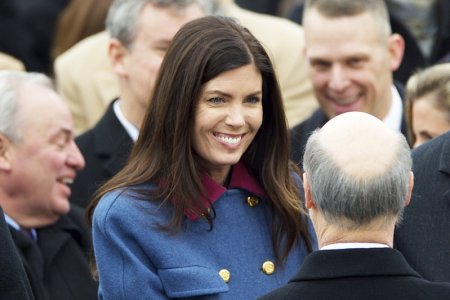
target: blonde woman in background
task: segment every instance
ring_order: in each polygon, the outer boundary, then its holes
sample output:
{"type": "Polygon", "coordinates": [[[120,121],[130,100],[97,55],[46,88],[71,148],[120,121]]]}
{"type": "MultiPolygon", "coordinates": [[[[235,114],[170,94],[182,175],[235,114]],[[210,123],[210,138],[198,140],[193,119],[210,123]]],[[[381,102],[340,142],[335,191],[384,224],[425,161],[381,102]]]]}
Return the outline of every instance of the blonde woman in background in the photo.
{"type": "Polygon", "coordinates": [[[408,133],[412,146],[416,147],[428,141],[433,138],[450,130],[450,63],[444,63],[435,65],[420,71],[413,75],[408,81],[406,87],[406,118],[408,125],[408,133]]]}

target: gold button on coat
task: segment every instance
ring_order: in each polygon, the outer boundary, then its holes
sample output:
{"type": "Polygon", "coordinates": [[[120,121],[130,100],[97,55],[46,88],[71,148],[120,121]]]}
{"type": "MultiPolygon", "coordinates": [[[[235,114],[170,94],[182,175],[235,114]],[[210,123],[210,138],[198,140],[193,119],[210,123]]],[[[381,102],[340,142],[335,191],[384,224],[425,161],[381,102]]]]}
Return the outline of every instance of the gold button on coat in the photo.
{"type": "Polygon", "coordinates": [[[259,199],[255,196],[250,196],[248,197],[247,198],[247,203],[250,207],[254,207],[258,205],[259,203],[259,199]]]}
{"type": "Polygon", "coordinates": [[[226,269],[222,269],[219,271],[219,275],[221,276],[225,283],[228,283],[230,280],[231,275],[229,271],[226,269]]]}
{"type": "Polygon", "coordinates": [[[262,266],[262,271],[267,275],[271,275],[275,270],[275,266],[273,262],[269,261],[265,261],[262,266]]]}

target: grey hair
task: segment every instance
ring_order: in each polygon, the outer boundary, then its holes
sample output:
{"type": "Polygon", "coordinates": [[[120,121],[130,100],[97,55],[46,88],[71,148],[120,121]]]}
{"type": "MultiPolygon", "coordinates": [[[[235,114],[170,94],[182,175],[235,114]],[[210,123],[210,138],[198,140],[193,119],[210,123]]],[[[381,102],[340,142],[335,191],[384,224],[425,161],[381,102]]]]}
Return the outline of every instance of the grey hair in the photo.
{"type": "Polygon", "coordinates": [[[20,142],[21,138],[20,126],[16,123],[18,110],[18,103],[21,88],[26,84],[34,84],[48,88],[55,91],[53,83],[50,78],[43,74],[39,73],[30,73],[18,71],[0,71],[0,134],[4,135],[14,143],[20,142]]]}
{"type": "Polygon", "coordinates": [[[303,165],[309,180],[312,196],[319,210],[327,222],[351,230],[367,225],[375,219],[382,218],[387,222],[395,218],[397,222],[401,221],[409,186],[409,178],[412,167],[412,160],[409,146],[403,134],[397,133],[399,142],[396,155],[390,166],[384,173],[365,178],[356,178],[342,171],[324,149],[319,136],[320,131],[316,131],[309,137],[305,150],[303,165]]]}
{"type": "Polygon", "coordinates": [[[109,8],[106,20],[106,27],[111,38],[115,38],[121,42],[125,47],[129,48],[132,44],[135,38],[137,22],[139,15],[143,9],[148,4],[153,4],[157,6],[166,7],[172,6],[182,8],[191,4],[197,4],[205,13],[206,16],[214,13],[218,7],[216,0],[114,0],[109,8]]]}
{"type": "Polygon", "coordinates": [[[335,18],[349,16],[355,16],[367,12],[373,15],[375,19],[383,29],[383,33],[388,36],[392,33],[387,6],[384,0],[306,0],[304,5],[303,20],[304,20],[309,10],[314,7],[323,15],[330,18],[335,18]]]}

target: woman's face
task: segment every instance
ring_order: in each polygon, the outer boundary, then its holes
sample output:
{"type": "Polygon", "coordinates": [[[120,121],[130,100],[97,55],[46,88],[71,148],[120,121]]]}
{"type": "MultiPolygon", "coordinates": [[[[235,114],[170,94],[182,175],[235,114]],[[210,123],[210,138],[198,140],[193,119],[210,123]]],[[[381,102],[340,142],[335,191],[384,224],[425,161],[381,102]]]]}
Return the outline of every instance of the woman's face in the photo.
{"type": "Polygon", "coordinates": [[[447,114],[445,111],[441,110],[435,106],[432,99],[426,98],[432,96],[425,96],[415,100],[412,107],[412,128],[415,139],[414,148],[428,141],[429,140],[450,130],[450,124],[447,119],[447,114]]]}
{"type": "Polygon", "coordinates": [[[219,183],[224,183],[231,166],[238,162],[253,140],[261,125],[263,118],[262,95],[262,76],[258,69],[252,63],[244,66],[222,73],[204,84],[195,111],[195,119],[193,131],[193,148],[203,161],[211,177],[219,183]]]}

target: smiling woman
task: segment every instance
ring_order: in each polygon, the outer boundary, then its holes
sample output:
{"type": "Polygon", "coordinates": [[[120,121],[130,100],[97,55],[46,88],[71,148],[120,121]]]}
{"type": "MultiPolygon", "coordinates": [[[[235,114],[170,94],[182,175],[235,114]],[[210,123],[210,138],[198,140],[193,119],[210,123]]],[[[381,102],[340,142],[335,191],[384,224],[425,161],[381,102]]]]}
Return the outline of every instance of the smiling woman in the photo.
{"type": "Polygon", "coordinates": [[[193,147],[210,176],[218,183],[223,185],[232,165],[238,162],[253,140],[261,125],[263,117],[263,111],[261,98],[262,92],[262,81],[260,73],[253,63],[248,65],[227,71],[211,80],[204,85],[196,110],[193,138],[193,147]]]}
{"type": "Polygon", "coordinates": [[[231,19],[220,17],[205,17],[188,23],[176,34],[163,61],[151,100],[136,144],[126,167],[100,189],[88,210],[93,229],[95,259],[97,264],[101,294],[105,299],[130,298],[154,299],[204,296],[210,299],[254,299],[286,283],[294,274],[308,252],[315,248],[314,233],[303,210],[301,181],[296,166],[289,161],[288,148],[288,129],[279,88],[271,62],[264,49],[251,33],[231,19]]]}

